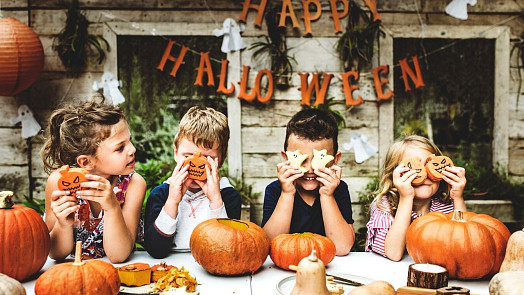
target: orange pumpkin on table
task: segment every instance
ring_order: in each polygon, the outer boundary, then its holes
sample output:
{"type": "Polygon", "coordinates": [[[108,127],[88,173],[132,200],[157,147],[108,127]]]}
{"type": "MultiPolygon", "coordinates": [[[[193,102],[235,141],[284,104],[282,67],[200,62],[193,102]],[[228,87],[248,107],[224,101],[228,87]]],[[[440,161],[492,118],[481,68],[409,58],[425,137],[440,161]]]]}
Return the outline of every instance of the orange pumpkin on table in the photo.
{"type": "Polygon", "coordinates": [[[414,180],[412,182],[413,185],[421,185],[427,177],[427,174],[425,166],[421,162],[420,158],[416,157],[412,157],[414,158],[403,159],[402,163],[411,170],[415,170],[416,172],[416,176],[414,180]]]}
{"type": "Polygon", "coordinates": [[[452,167],[455,165],[454,164],[450,158],[446,156],[436,156],[432,153],[426,160],[426,169],[428,177],[434,181],[438,181],[442,180],[442,173],[445,169],[447,167],[452,167]]]}
{"type": "Polygon", "coordinates": [[[284,234],[280,234],[271,240],[270,255],[272,260],[278,267],[289,270],[289,265],[297,265],[304,258],[309,256],[313,250],[316,250],[316,256],[326,265],[330,263],[334,258],[336,253],[336,248],[334,242],[325,236],[313,233],[306,232],[304,233],[284,234]]]}
{"type": "Polygon", "coordinates": [[[202,180],[206,180],[207,176],[205,166],[209,164],[206,158],[207,157],[201,156],[201,152],[195,151],[192,156],[187,157],[184,162],[183,164],[184,166],[189,164],[188,175],[189,178],[193,179],[202,180]]]}

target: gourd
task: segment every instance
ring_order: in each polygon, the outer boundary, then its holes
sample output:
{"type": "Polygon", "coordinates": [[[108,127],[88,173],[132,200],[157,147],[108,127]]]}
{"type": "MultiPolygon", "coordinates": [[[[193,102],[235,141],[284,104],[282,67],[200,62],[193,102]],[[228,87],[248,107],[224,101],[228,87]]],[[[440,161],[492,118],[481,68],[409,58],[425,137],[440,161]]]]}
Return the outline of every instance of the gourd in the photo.
{"type": "Polygon", "coordinates": [[[509,239],[507,245],[505,257],[501,266],[500,272],[513,271],[524,271],[524,228],[523,230],[517,231],[512,234],[509,239]]]}
{"type": "Polygon", "coordinates": [[[39,271],[45,263],[50,250],[50,238],[48,228],[40,215],[33,209],[23,206],[14,205],[11,199],[14,193],[10,191],[2,191],[0,195],[0,272],[12,278],[21,281],[31,276],[39,271]]]}
{"type": "Polygon", "coordinates": [[[0,294],[19,295],[26,295],[26,293],[25,289],[21,283],[15,279],[12,278],[4,274],[0,273],[0,294]]]}
{"type": "Polygon", "coordinates": [[[175,267],[171,265],[167,265],[165,261],[163,261],[159,264],[153,265],[151,268],[151,280],[152,282],[156,282],[157,281],[168,273],[170,269],[174,268],[175,267]]]}
{"type": "Polygon", "coordinates": [[[128,264],[117,268],[117,270],[121,284],[129,286],[141,286],[146,285],[151,283],[151,278],[152,272],[151,267],[146,263],[142,263],[138,262],[136,263],[128,264]]]}
{"type": "Polygon", "coordinates": [[[72,294],[91,295],[114,295],[118,294],[120,287],[120,280],[116,268],[110,263],[100,260],[81,261],[81,242],[77,242],[75,252],[75,261],[55,265],[41,275],[36,281],[34,290],[36,295],[68,295],[72,294]]]}
{"type": "Polygon", "coordinates": [[[197,263],[198,263],[211,274],[226,275],[252,274],[261,267],[267,258],[269,250],[269,240],[265,232],[260,226],[248,221],[224,218],[206,220],[195,227],[190,238],[190,247],[191,253],[197,263]]]}
{"type": "Polygon", "coordinates": [[[389,283],[388,282],[379,280],[380,281],[374,281],[366,285],[360,286],[352,290],[347,294],[349,295],[393,295],[397,294],[393,286],[389,283]]]}
{"type": "Polygon", "coordinates": [[[312,250],[311,254],[307,257],[303,258],[298,264],[296,278],[296,282],[290,294],[291,295],[329,295],[326,283],[326,276],[324,263],[316,256],[316,250],[312,250]]]}
{"type": "Polygon", "coordinates": [[[439,212],[431,212],[418,218],[409,226],[406,237],[406,247],[409,254],[416,263],[427,263],[439,265],[447,269],[450,278],[467,279],[477,279],[498,272],[502,263],[510,233],[504,224],[496,219],[485,214],[478,214],[471,212],[457,211],[447,214],[439,212]]]}
{"type": "Polygon", "coordinates": [[[489,286],[489,295],[522,295],[522,290],[524,290],[524,271],[507,271],[496,274],[490,281],[489,286]]]}
{"type": "Polygon", "coordinates": [[[329,264],[334,258],[336,253],[336,247],[333,241],[326,237],[321,235],[307,232],[303,233],[285,234],[279,234],[271,241],[270,250],[270,256],[272,260],[278,267],[289,270],[289,265],[296,265],[305,257],[311,254],[312,250],[316,250],[317,256],[325,265],[329,264]]]}
{"type": "Polygon", "coordinates": [[[202,180],[206,180],[207,176],[205,166],[209,164],[206,158],[207,157],[201,156],[200,152],[199,151],[195,151],[192,155],[186,158],[183,164],[184,166],[189,164],[188,173],[188,177],[192,179],[202,180]]]}

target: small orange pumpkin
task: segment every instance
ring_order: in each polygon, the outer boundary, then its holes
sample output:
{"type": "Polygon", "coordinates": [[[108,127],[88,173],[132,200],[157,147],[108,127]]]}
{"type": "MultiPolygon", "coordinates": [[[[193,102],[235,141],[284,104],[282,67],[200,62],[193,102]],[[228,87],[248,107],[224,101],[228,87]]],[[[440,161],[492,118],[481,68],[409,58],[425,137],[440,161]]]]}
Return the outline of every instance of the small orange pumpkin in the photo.
{"type": "Polygon", "coordinates": [[[261,267],[267,258],[269,250],[269,240],[266,234],[262,228],[254,223],[248,221],[224,218],[215,218],[202,222],[196,226],[191,235],[190,240],[190,247],[191,253],[197,263],[198,263],[211,274],[224,275],[229,275],[252,274],[261,267]]]}
{"type": "Polygon", "coordinates": [[[58,170],[61,176],[58,180],[57,184],[59,189],[63,191],[70,191],[70,196],[76,196],[76,192],[80,190],[81,188],[80,184],[86,181],[85,174],[88,174],[87,170],[80,168],[70,168],[69,165],[64,165],[58,170]]]}
{"type": "Polygon", "coordinates": [[[336,247],[333,241],[326,237],[315,233],[305,232],[306,233],[283,234],[279,234],[271,241],[270,254],[271,259],[278,267],[289,270],[289,265],[297,265],[305,257],[309,256],[313,250],[316,250],[317,256],[326,265],[334,259],[336,252],[336,247]]]}
{"type": "Polygon", "coordinates": [[[409,254],[416,263],[428,263],[443,266],[448,270],[450,278],[467,279],[478,279],[498,272],[503,261],[510,232],[502,222],[486,214],[478,214],[470,212],[457,211],[447,214],[440,212],[431,212],[415,219],[408,229],[406,237],[406,247],[409,254]]]}
{"type": "Polygon", "coordinates": [[[201,156],[200,152],[199,151],[195,151],[192,156],[187,157],[184,162],[183,164],[184,166],[188,164],[189,164],[188,175],[189,178],[193,179],[202,180],[206,180],[207,176],[205,166],[209,164],[206,158],[207,157],[201,156]]]}
{"type": "Polygon", "coordinates": [[[402,165],[403,164],[411,170],[415,170],[416,172],[416,176],[414,180],[412,182],[413,185],[421,185],[427,177],[427,174],[426,169],[419,158],[418,157],[414,157],[412,158],[405,159],[402,161],[402,165]]]}
{"type": "Polygon", "coordinates": [[[152,282],[156,282],[157,281],[168,273],[172,268],[176,268],[176,267],[171,265],[167,265],[165,261],[163,261],[159,264],[153,265],[151,268],[152,278],[152,282]]]}
{"type": "Polygon", "coordinates": [[[120,279],[121,284],[129,286],[140,286],[147,285],[151,283],[151,278],[152,270],[149,264],[145,263],[136,262],[122,266],[117,268],[118,275],[120,279]]]}
{"type": "Polygon", "coordinates": [[[452,167],[455,165],[454,164],[450,158],[446,156],[436,156],[432,153],[426,160],[426,169],[428,177],[432,179],[434,181],[438,181],[442,180],[442,173],[446,167],[452,167]]]}

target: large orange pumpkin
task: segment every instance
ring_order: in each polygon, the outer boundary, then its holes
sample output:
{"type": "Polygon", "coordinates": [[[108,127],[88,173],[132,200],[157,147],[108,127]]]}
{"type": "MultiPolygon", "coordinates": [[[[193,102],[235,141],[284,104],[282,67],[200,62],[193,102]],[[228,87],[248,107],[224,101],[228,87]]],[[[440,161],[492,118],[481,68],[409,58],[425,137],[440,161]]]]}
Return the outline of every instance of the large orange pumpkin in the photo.
{"type": "Polygon", "coordinates": [[[55,265],[45,272],[37,279],[34,290],[36,295],[68,295],[72,294],[85,295],[113,295],[118,294],[120,287],[120,279],[116,268],[111,263],[100,260],[81,261],[81,242],[77,242],[74,262],[63,263],[55,265]]]}
{"type": "Polygon", "coordinates": [[[326,265],[334,259],[336,252],[336,248],[334,242],[327,237],[317,234],[306,232],[305,233],[283,234],[279,234],[271,241],[270,252],[270,256],[272,260],[278,267],[289,270],[289,265],[297,265],[305,257],[309,256],[313,250],[316,250],[317,256],[326,265]]]}
{"type": "Polygon", "coordinates": [[[26,279],[40,270],[46,262],[50,249],[50,238],[48,229],[41,216],[33,209],[23,206],[14,205],[11,201],[14,192],[4,191],[0,193],[0,258],[0,272],[20,281],[26,279]]]}
{"type": "Polygon", "coordinates": [[[197,263],[198,263],[211,274],[226,275],[252,274],[261,267],[267,258],[269,250],[269,240],[263,229],[257,225],[248,221],[224,218],[210,219],[201,223],[195,227],[190,238],[190,248],[193,256],[197,263]]]}
{"type": "Polygon", "coordinates": [[[418,218],[409,226],[406,238],[406,245],[408,253],[416,263],[425,263],[436,264],[444,267],[448,270],[450,278],[467,279],[478,279],[498,272],[503,261],[510,233],[506,226],[498,220],[485,214],[478,214],[471,212],[463,212],[457,211],[447,214],[439,212],[431,212],[418,218]]]}

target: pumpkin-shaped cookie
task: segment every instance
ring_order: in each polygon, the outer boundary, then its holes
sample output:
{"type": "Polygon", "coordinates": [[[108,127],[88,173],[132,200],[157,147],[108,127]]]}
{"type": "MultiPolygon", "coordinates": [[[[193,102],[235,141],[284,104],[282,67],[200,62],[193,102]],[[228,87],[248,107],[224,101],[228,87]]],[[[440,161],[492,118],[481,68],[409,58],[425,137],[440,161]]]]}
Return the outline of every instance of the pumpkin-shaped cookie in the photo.
{"type": "Polygon", "coordinates": [[[295,150],[297,151],[286,151],[287,160],[290,162],[290,166],[298,168],[304,173],[308,171],[308,169],[303,166],[302,167],[303,162],[307,159],[308,155],[306,154],[301,154],[300,150],[295,150]]]}
{"type": "Polygon", "coordinates": [[[187,157],[184,162],[183,164],[184,166],[188,164],[189,164],[188,175],[189,178],[193,179],[202,180],[206,180],[207,178],[206,169],[205,171],[205,166],[209,164],[206,158],[207,157],[201,156],[200,152],[199,151],[195,151],[192,156],[187,157]]]}
{"type": "Polygon", "coordinates": [[[428,177],[432,179],[434,181],[438,181],[442,180],[442,172],[444,171],[445,167],[453,167],[454,165],[450,158],[446,156],[436,156],[433,154],[427,158],[426,163],[426,169],[428,177]]]}
{"type": "Polygon", "coordinates": [[[80,184],[86,181],[85,174],[88,174],[87,170],[80,168],[71,168],[67,165],[63,165],[59,170],[61,176],[58,181],[58,188],[63,191],[70,191],[70,196],[76,196],[76,192],[80,190],[81,188],[80,184]]]}
{"type": "Polygon", "coordinates": [[[327,150],[325,149],[319,151],[315,149],[313,149],[313,158],[311,164],[313,169],[315,170],[324,167],[326,167],[327,164],[334,159],[334,156],[330,155],[327,154],[327,150]]]}
{"type": "Polygon", "coordinates": [[[427,174],[426,169],[419,158],[418,157],[414,157],[412,158],[408,158],[403,160],[402,163],[411,170],[415,170],[417,174],[415,178],[412,182],[413,185],[421,185],[427,177],[427,174]]]}

